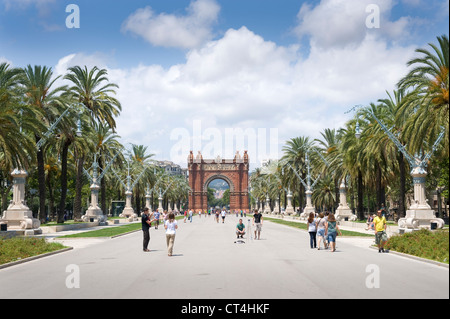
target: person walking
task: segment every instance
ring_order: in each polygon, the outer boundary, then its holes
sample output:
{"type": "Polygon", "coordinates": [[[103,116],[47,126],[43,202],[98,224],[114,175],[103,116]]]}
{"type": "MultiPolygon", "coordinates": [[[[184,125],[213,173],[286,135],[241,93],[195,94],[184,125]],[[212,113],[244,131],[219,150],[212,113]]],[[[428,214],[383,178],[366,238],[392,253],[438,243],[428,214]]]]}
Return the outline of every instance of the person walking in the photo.
{"type": "Polygon", "coordinates": [[[222,219],[222,223],[224,223],[226,215],[226,213],[227,213],[225,209],[222,209],[221,213],[222,219]]]}
{"type": "Polygon", "coordinates": [[[193,211],[192,208],[189,212],[189,217],[190,223],[192,223],[193,217],[193,211]]]}
{"type": "Polygon", "coordinates": [[[151,226],[151,223],[156,221],[157,220],[153,218],[153,214],[149,215],[149,209],[145,208],[141,216],[141,220],[143,235],[143,251],[146,252],[150,252],[149,248],[148,250],[148,246],[150,239],[150,234],[149,230],[151,226]]]}
{"type": "Polygon", "coordinates": [[[317,236],[319,237],[318,242],[318,248],[316,249],[320,250],[321,243],[323,240],[324,245],[324,249],[328,249],[327,241],[325,236],[326,226],[327,220],[326,222],[325,216],[323,212],[320,212],[317,221],[317,236]]]}
{"type": "Polygon", "coordinates": [[[253,224],[255,227],[255,240],[257,237],[258,241],[260,239],[260,235],[262,228],[263,221],[263,217],[261,213],[256,210],[254,210],[253,220],[253,224]],[[258,238],[257,236],[258,234],[258,238]]]}
{"type": "Polygon", "coordinates": [[[387,228],[386,218],[382,215],[382,210],[378,210],[377,212],[377,216],[374,218],[373,223],[375,227],[375,240],[378,247],[379,253],[383,252],[384,253],[385,252],[384,247],[385,243],[387,240],[386,228],[387,228]]]}
{"type": "Polygon", "coordinates": [[[173,248],[175,239],[176,231],[178,229],[178,225],[176,219],[175,221],[175,217],[174,213],[168,213],[168,218],[165,222],[166,236],[166,240],[168,251],[168,256],[172,256],[173,252],[173,248]]]}
{"type": "Polygon", "coordinates": [[[315,213],[311,212],[307,221],[308,233],[309,231],[310,239],[310,245],[311,249],[316,248],[317,248],[316,236],[317,232],[317,222],[315,218],[315,213]]]}
{"type": "Polygon", "coordinates": [[[157,230],[159,226],[160,214],[160,213],[157,209],[153,214],[154,218],[156,219],[155,226],[155,230],[157,230]]]}
{"type": "Polygon", "coordinates": [[[330,213],[328,216],[328,218],[326,226],[325,234],[327,238],[331,252],[335,252],[336,248],[336,238],[339,232],[339,235],[342,235],[340,230],[337,224],[334,214],[330,213]]]}

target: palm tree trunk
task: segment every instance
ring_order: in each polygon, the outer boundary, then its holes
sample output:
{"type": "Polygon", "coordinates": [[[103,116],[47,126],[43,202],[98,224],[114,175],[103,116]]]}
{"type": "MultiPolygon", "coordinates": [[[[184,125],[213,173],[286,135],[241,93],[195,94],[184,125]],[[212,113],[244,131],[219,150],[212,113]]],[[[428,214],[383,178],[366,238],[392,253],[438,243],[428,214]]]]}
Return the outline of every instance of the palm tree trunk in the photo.
{"type": "Polygon", "coordinates": [[[357,215],[359,220],[363,220],[364,219],[363,202],[363,179],[361,170],[358,170],[358,202],[357,215]]]}
{"type": "Polygon", "coordinates": [[[376,181],[376,210],[380,209],[381,208],[381,204],[384,203],[382,193],[382,172],[381,167],[377,161],[376,166],[377,166],[376,181]]]}
{"type": "MultiPolygon", "coordinates": [[[[101,204],[101,209],[104,215],[107,215],[106,198],[106,184],[105,177],[103,177],[100,182],[101,192],[100,200],[101,204]]],[[[100,168],[103,169],[104,165],[103,158],[104,157],[100,156],[98,162],[100,168]]]]}
{"type": "Polygon", "coordinates": [[[398,212],[398,218],[401,218],[406,216],[405,200],[406,192],[406,170],[404,158],[403,154],[399,151],[399,157],[398,157],[400,172],[400,194],[398,212]]]}
{"type": "Polygon", "coordinates": [[[77,167],[76,184],[75,188],[76,192],[74,202],[74,220],[76,221],[80,221],[82,216],[81,217],[82,211],[82,195],[83,177],[84,155],[77,160],[77,167]]]}
{"type": "MultiPolygon", "coordinates": [[[[39,197],[39,217],[38,217],[41,223],[45,223],[46,219],[46,188],[44,158],[44,154],[43,152],[40,148],[37,152],[38,179],[39,197]]],[[[39,142],[40,138],[36,135],[36,143],[39,142]]]]}
{"type": "Polygon", "coordinates": [[[55,215],[55,203],[54,192],[53,188],[51,184],[52,174],[50,170],[47,175],[46,182],[48,188],[49,198],[49,212],[48,212],[52,220],[54,220],[53,219],[55,215]]]}
{"type": "Polygon", "coordinates": [[[64,223],[64,217],[66,204],[67,188],[67,173],[68,151],[69,147],[71,144],[71,142],[68,138],[64,143],[61,156],[61,195],[59,209],[57,217],[57,223],[64,223]]]}

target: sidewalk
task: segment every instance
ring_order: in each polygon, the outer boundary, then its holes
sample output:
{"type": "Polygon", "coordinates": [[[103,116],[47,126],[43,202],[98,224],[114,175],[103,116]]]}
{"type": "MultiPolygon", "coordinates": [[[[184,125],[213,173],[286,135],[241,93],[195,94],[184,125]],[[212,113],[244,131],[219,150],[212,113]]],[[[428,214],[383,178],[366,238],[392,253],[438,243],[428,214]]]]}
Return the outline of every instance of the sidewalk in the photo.
{"type": "Polygon", "coordinates": [[[79,248],[84,248],[96,244],[110,240],[110,238],[100,238],[96,237],[92,238],[59,238],[59,237],[86,232],[94,231],[104,229],[108,227],[118,227],[134,223],[140,223],[140,221],[136,222],[122,222],[118,224],[111,224],[102,226],[98,226],[88,227],[80,229],[75,229],[59,231],[47,232],[34,236],[37,237],[44,238],[49,241],[53,241],[58,242],[66,246],[73,247],[74,249],[79,248]]]}

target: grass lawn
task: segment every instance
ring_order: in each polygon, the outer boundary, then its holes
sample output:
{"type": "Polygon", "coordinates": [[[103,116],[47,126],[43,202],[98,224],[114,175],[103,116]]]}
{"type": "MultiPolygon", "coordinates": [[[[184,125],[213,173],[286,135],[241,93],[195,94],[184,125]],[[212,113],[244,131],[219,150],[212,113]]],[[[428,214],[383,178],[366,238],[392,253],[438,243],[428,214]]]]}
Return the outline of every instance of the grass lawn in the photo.
{"type": "MultiPolygon", "coordinates": [[[[265,220],[285,225],[297,228],[304,230],[307,230],[307,224],[305,223],[296,222],[283,220],[268,217],[264,217],[264,221],[265,220]]],[[[374,235],[372,234],[366,234],[358,232],[351,231],[341,230],[342,235],[345,236],[351,236],[370,237],[374,237],[374,235]]]]}
{"type": "MultiPolygon", "coordinates": [[[[134,223],[121,226],[106,226],[103,229],[84,232],[82,232],[75,234],[58,237],[59,238],[82,238],[105,237],[111,237],[123,234],[130,232],[141,230],[142,228],[141,222],[137,222],[139,223],[134,223]]],[[[176,220],[184,218],[184,216],[176,216],[176,220]]],[[[162,223],[160,220],[160,227],[162,223]]]]}
{"type": "Polygon", "coordinates": [[[141,223],[134,223],[121,226],[106,226],[103,229],[84,232],[77,233],[75,234],[58,237],[59,238],[82,238],[105,237],[111,237],[119,235],[130,232],[136,231],[142,229],[141,223]]]}
{"type": "Polygon", "coordinates": [[[60,250],[66,248],[66,247],[59,243],[49,243],[43,238],[35,238],[31,237],[23,238],[19,237],[8,239],[4,239],[0,237],[0,264],[4,264],[31,257],[60,250]]]}

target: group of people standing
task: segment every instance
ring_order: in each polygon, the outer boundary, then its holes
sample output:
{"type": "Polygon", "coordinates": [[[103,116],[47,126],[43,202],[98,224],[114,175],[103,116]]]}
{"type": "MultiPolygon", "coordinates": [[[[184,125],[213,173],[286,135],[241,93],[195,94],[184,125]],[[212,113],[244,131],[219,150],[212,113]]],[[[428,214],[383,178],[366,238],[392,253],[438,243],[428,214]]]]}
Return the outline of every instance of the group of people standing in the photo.
{"type": "MultiPolygon", "coordinates": [[[[310,236],[310,245],[311,249],[317,248],[319,251],[321,248],[321,243],[323,240],[324,248],[326,249],[330,248],[333,253],[336,249],[336,238],[338,235],[342,235],[336,220],[334,214],[330,213],[320,213],[316,218],[315,213],[311,212],[307,221],[307,225],[310,236]],[[319,236],[318,245],[316,237],[319,236]]],[[[375,241],[378,247],[379,252],[385,253],[384,246],[388,239],[386,231],[387,227],[386,217],[383,214],[383,209],[377,210],[377,216],[369,221],[371,229],[375,230],[375,241]]],[[[370,228],[366,228],[367,231],[370,228]]]]}
{"type": "Polygon", "coordinates": [[[307,221],[308,231],[310,235],[310,243],[311,249],[317,248],[319,251],[321,248],[321,243],[323,240],[324,250],[330,248],[333,253],[336,249],[336,238],[338,235],[342,235],[336,220],[334,214],[326,214],[322,212],[316,218],[315,213],[311,212],[307,221]],[[317,243],[317,235],[319,237],[318,246],[317,243]]]}
{"type": "MultiPolygon", "coordinates": [[[[155,229],[158,229],[160,217],[160,213],[158,211],[151,213],[149,209],[145,208],[141,216],[142,229],[143,233],[143,252],[150,252],[148,246],[150,239],[150,228],[153,222],[155,225],[155,229]]],[[[175,240],[176,230],[178,229],[178,225],[174,213],[167,214],[167,212],[163,212],[164,227],[166,231],[166,242],[168,250],[168,256],[172,256],[173,252],[173,248],[175,240]]]]}

